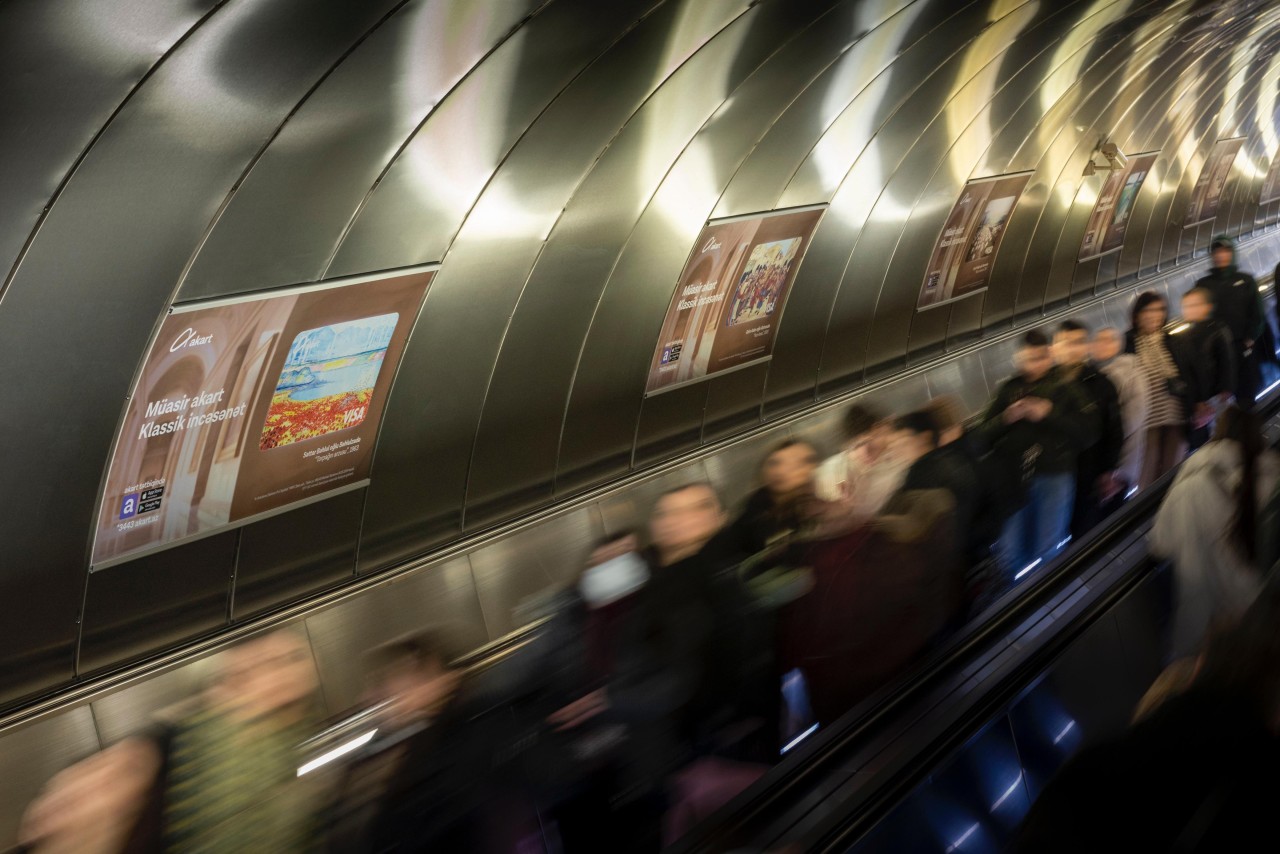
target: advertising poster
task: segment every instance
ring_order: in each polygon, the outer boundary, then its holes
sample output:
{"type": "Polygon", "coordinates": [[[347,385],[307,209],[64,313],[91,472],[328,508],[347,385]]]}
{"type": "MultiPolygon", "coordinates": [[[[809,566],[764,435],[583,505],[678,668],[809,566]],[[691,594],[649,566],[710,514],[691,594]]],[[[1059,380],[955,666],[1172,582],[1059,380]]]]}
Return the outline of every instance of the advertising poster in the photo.
{"type": "Polygon", "coordinates": [[[130,401],[105,482],[91,562],[95,570],[183,540],[229,528],[289,506],[367,484],[375,440],[391,383],[434,270],[421,270],[377,278],[371,277],[174,308],[165,319],[147,357],[130,401]]]}
{"type": "Polygon", "coordinates": [[[1087,226],[1079,257],[1079,261],[1086,261],[1118,250],[1123,246],[1125,233],[1139,192],[1158,156],[1158,152],[1132,156],[1124,170],[1112,170],[1104,181],[1087,226]]]}
{"type": "Polygon", "coordinates": [[[917,305],[918,310],[932,308],[984,291],[988,285],[990,272],[1009,220],[1031,177],[1031,172],[973,180],[966,183],[959,199],[954,206],[933,249],[917,305]]]}
{"type": "Polygon", "coordinates": [[[1268,204],[1280,200],[1280,151],[1271,161],[1260,191],[1259,204],[1268,204]]]}
{"type": "Polygon", "coordinates": [[[1222,194],[1237,155],[1243,144],[1245,138],[1232,138],[1216,142],[1208,158],[1205,162],[1192,193],[1184,228],[1192,227],[1216,219],[1221,202],[1222,194]]]}
{"type": "Polygon", "coordinates": [[[664,321],[650,369],[646,394],[654,394],[722,372],[769,360],[784,304],[804,253],[826,207],[813,207],[711,222],[704,228],[680,277],[664,321]]]}

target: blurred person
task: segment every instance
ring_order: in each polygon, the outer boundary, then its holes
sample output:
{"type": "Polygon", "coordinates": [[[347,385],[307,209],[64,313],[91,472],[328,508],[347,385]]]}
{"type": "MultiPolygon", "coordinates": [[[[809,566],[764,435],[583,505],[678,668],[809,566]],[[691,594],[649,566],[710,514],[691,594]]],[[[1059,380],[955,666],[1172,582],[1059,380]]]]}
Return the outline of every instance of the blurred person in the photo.
{"type": "Polygon", "coordinates": [[[815,492],[817,497],[830,505],[824,510],[822,527],[825,532],[840,532],[864,523],[875,515],[900,486],[907,468],[891,451],[891,422],[879,413],[861,404],[853,404],[843,419],[844,449],[822,463],[815,475],[815,492]]]}
{"type": "Polygon", "coordinates": [[[103,799],[75,797],[76,788],[120,774],[119,789],[101,793],[123,820],[109,825],[128,851],[291,852],[315,851],[320,844],[319,821],[321,774],[298,777],[299,745],[309,734],[315,711],[317,681],[305,640],[287,629],[241,643],[220,656],[212,683],[199,696],[168,713],[162,723],[147,734],[133,737],[57,777],[29,811],[20,836],[33,852],[64,850],[64,842],[102,818],[103,799]],[[135,816],[133,826],[125,828],[128,816],[135,816]]]}
{"type": "Polygon", "coordinates": [[[365,655],[365,667],[372,689],[370,700],[380,705],[376,717],[376,737],[349,761],[331,816],[329,851],[340,852],[511,851],[515,844],[502,836],[515,830],[508,821],[498,821],[502,802],[495,780],[501,746],[511,737],[494,726],[468,687],[466,676],[456,664],[459,652],[441,628],[423,630],[376,647],[365,655]]]}
{"type": "Polygon", "coordinates": [[[1048,854],[1101,850],[1213,852],[1256,851],[1270,846],[1263,841],[1273,836],[1272,807],[1280,796],[1280,778],[1273,772],[1280,760],[1280,658],[1280,592],[1271,587],[1262,593],[1240,622],[1212,638],[1191,681],[1184,690],[1174,690],[1124,733],[1083,749],[1066,763],[1035,800],[1009,851],[1048,854]]]}
{"type": "Polygon", "coordinates": [[[1200,667],[1200,662],[1198,658],[1187,657],[1174,660],[1161,673],[1144,694],[1134,711],[1132,722],[1136,723],[1147,718],[1168,700],[1184,693],[1190,688],[1200,667]]]}
{"type": "Polygon", "coordinates": [[[1065,381],[1075,383],[1093,406],[1098,430],[1096,441],[1083,449],[1077,459],[1075,494],[1070,530],[1072,537],[1081,537],[1117,508],[1124,498],[1121,481],[1116,476],[1125,436],[1118,391],[1106,374],[1089,362],[1089,329],[1077,321],[1065,320],[1054,334],[1053,347],[1054,357],[1065,381]]]}
{"type": "Polygon", "coordinates": [[[671,489],[657,499],[650,521],[649,576],[636,592],[615,634],[608,674],[600,686],[551,714],[547,722],[562,731],[619,724],[627,733],[617,760],[608,827],[589,829],[568,842],[583,850],[592,850],[588,840],[606,835],[613,850],[652,851],[661,847],[662,816],[682,798],[679,773],[705,758],[749,759],[760,751],[753,738],[769,742],[768,717],[776,722],[779,697],[766,636],[750,610],[748,597],[735,569],[741,557],[717,494],[708,483],[691,483],[671,489]]]}
{"type": "Polygon", "coordinates": [[[1212,317],[1226,326],[1231,338],[1234,379],[1230,389],[1241,409],[1252,410],[1260,384],[1260,366],[1253,349],[1265,330],[1265,314],[1257,283],[1251,275],[1238,269],[1235,263],[1235,242],[1225,234],[1213,237],[1210,247],[1212,267],[1208,274],[1197,281],[1195,287],[1205,289],[1211,293],[1212,317]]]}
{"type": "MultiPolygon", "coordinates": [[[[976,436],[965,429],[963,410],[955,399],[948,396],[941,396],[931,400],[923,410],[933,421],[939,432],[939,449],[927,462],[931,467],[935,458],[943,471],[953,472],[946,477],[956,478],[957,528],[963,546],[966,572],[965,592],[969,611],[975,613],[982,611],[1007,588],[994,548],[1006,520],[1017,508],[1015,502],[1020,489],[1021,470],[1005,464],[1003,460],[982,445],[976,436]],[[964,484],[974,484],[974,491],[965,490],[964,484]]],[[[933,481],[909,474],[904,487],[910,489],[928,488],[933,481]]]]}
{"type": "Polygon", "coordinates": [[[955,500],[947,489],[899,490],[873,519],[841,536],[811,541],[805,558],[813,573],[813,590],[782,608],[779,618],[781,670],[800,669],[807,683],[813,713],[821,725],[829,725],[907,669],[941,639],[958,610],[957,564],[961,553],[954,528],[955,500]]]}
{"type": "MultiPolygon", "coordinates": [[[[696,635],[685,641],[685,627],[698,624],[701,614],[679,602],[674,608],[650,609],[642,596],[653,570],[641,552],[637,531],[626,529],[599,539],[571,585],[550,595],[529,617],[545,619],[532,640],[517,654],[532,686],[516,708],[526,717],[548,722],[531,754],[529,774],[544,811],[553,818],[566,853],[601,850],[612,844],[620,818],[613,817],[613,803],[634,780],[627,751],[632,729],[638,731],[645,750],[655,750],[643,737],[649,715],[660,720],[675,715],[691,689],[664,694],[660,687],[650,693],[651,705],[631,708],[630,699],[645,697],[645,680],[620,670],[646,656],[663,657],[663,649],[679,650],[696,641],[696,635]],[[631,627],[643,623],[643,639],[631,627]]],[[[670,668],[683,666],[672,653],[673,663],[665,668],[658,662],[650,673],[656,681],[682,677],[670,668]]]]}
{"type": "Polygon", "coordinates": [[[760,467],[762,486],[748,497],[741,512],[730,526],[739,548],[744,554],[756,554],[780,538],[785,538],[807,527],[811,511],[807,506],[812,500],[814,479],[819,461],[817,450],[810,443],[797,439],[787,439],[770,449],[760,467]]]}
{"type": "Polygon", "coordinates": [[[1231,333],[1223,323],[1213,317],[1212,291],[1198,286],[1182,296],[1182,324],[1171,331],[1170,342],[1175,346],[1175,355],[1187,384],[1186,403],[1189,419],[1189,448],[1194,451],[1208,440],[1213,421],[1231,400],[1236,378],[1231,333]]]}
{"type": "Polygon", "coordinates": [[[1093,364],[1110,379],[1117,391],[1124,435],[1118,466],[1113,474],[1114,482],[1110,487],[1118,489],[1123,496],[1137,489],[1141,475],[1145,445],[1148,404],[1148,387],[1146,379],[1135,355],[1123,352],[1123,337],[1114,327],[1103,327],[1096,332],[1090,345],[1093,364]]]}
{"type": "Polygon", "coordinates": [[[1132,308],[1132,327],[1126,334],[1126,352],[1135,355],[1146,379],[1148,407],[1145,433],[1143,465],[1138,486],[1144,490],[1177,465],[1186,455],[1188,422],[1186,408],[1187,383],[1175,358],[1169,335],[1165,328],[1168,318],[1167,304],[1164,298],[1152,290],[1138,294],[1132,308]]]}
{"type": "Polygon", "coordinates": [[[1025,334],[1016,356],[1017,372],[1000,387],[979,429],[1003,465],[1020,472],[1020,505],[1004,525],[999,544],[1000,557],[1015,580],[1036,561],[1053,558],[1069,539],[1078,454],[1095,442],[1098,434],[1096,406],[1054,366],[1049,338],[1034,329],[1025,334]]]}
{"type": "Polygon", "coordinates": [[[1154,555],[1172,560],[1174,568],[1175,605],[1173,625],[1173,654],[1178,657],[1198,652],[1207,631],[1219,621],[1235,619],[1250,605],[1262,586],[1262,568],[1257,565],[1259,510],[1280,481],[1280,461],[1273,452],[1265,450],[1258,418],[1232,405],[1221,415],[1213,439],[1185,461],[1158,511],[1149,539],[1154,555]]]}

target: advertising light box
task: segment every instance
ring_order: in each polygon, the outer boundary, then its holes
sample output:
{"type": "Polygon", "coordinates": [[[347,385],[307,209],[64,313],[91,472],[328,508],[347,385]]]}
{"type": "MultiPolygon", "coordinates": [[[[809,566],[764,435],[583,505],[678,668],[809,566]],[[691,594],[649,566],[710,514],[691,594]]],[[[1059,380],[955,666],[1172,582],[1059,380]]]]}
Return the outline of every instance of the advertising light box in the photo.
{"type": "Polygon", "coordinates": [[[968,181],[949,215],[934,247],[918,299],[917,310],[933,308],[985,291],[989,285],[990,274],[1008,223],[1031,177],[1031,171],[968,181]]]}
{"type": "Polygon", "coordinates": [[[712,221],[703,229],[682,272],[665,317],[649,372],[646,395],[653,395],[719,373],[770,360],[779,322],[791,287],[804,254],[826,206],[818,206],[712,221]]]}
{"type": "Polygon", "coordinates": [[[1112,170],[1103,182],[1086,228],[1078,260],[1085,261],[1119,250],[1123,245],[1128,224],[1141,188],[1158,157],[1159,151],[1132,156],[1124,170],[1112,170]]]}
{"type": "Polygon", "coordinates": [[[1244,138],[1233,138],[1217,141],[1204,164],[1193,190],[1185,222],[1183,228],[1190,228],[1212,220],[1216,218],[1221,204],[1222,194],[1236,158],[1244,142],[1244,138]]]}
{"type": "Polygon", "coordinates": [[[394,275],[361,278],[173,308],[163,322],[138,377],[116,443],[101,501],[91,563],[95,570],[367,484],[376,438],[387,396],[434,270],[422,268],[394,275]]]}

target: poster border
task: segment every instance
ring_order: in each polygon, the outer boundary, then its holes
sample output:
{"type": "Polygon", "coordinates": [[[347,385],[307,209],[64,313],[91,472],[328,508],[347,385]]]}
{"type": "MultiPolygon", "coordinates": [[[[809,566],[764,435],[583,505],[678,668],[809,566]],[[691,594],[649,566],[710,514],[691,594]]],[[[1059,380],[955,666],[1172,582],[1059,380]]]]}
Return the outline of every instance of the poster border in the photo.
{"type": "MultiPolygon", "coordinates": [[[[1206,223],[1215,221],[1219,215],[1216,214],[1212,217],[1198,220],[1194,222],[1184,223],[1182,227],[1182,231],[1200,226],[1206,223]]],[[[1215,140],[1214,147],[1221,143],[1228,142],[1241,141],[1241,151],[1248,140],[1248,136],[1233,136],[1215,140]]],[[[1194,198],[1195,187],[1195,183],[1192,186],[1192,193],[1194,198]]],[[[1234,159],[1231,167],[1234,169],[1235,165],[1234,159]]],[[[1239,149],[1236,154],[1238,159],[1240,151],[1239,149]]],[[[1197,185],[1199,182],[1199,175],[1197,175],[1197,185]]],[[[1213,148],[1210,148],[1209,153],[1212,153],[1213,148]]],[[[1208,166],[1207,162],[1202,169],[1208,166]]]]}
{"type": "MultiPolygon", "coordinates": [[[[1263,198],[1261,193],[1262,187],[1259,188],[1259,206],[1272,204],[1280,200],[1280,181],[1277,181],[1273,196],[1270,198],[1263,198]]],[[[1280,148],[1272,158],[1268,166],[1267,172],[1263,176],[1263,186],[1265,186],[1266,176],[1275,168],[1280,167],[1280,148]]]]}
{"type": "MultiPolygon", "coordinates": [[[[1083,263],[1095,260],[1123,250],[1124,244],[1109,250],[1091,255],[1077,258],[1077,263],[1083,263]]],[[[1156,159],[1151,168],[1154,169],[1155,163],[1159,163],[1159,157],[1163,154],[1163,149],[1156,150],[1125,155],[1128,160],[1132,161],[1138,158],[1155,155],[1156,159]]],[[[1104,238],[1109,227],[1103,230],[1104,238]]],[[[1086,219],[1086,228],[1089,223],[1086,219]]],[[[1145,186],[1146,180],[1145,178],[1143,184],[1145,186]]],[[[1095,207],[1097,203],[1095,200],[1095,207]]],[[[1092,209],[1090,213],[1092,216],[1092,209]]]]}
{"type": "MultiPolygon", "coordinates": [[[[820,227],[826,211],[830,206],[830,202],[820,202],[775,209],[731,215],[706,220],[699,229],[698,236],[709,227],[752,219],[808,212],[818,210],[824,211],[814,229],[815,234],[820,227]]],[[[773,357],[771,353],[734,366],[651,391],[646,388],[642,396],[642,401],[719,376],[771,361],[773,357]]],[[[673,287],[673,297],[682,277],[697,249],[698,241],[695,237],[673,287]]],[[[791,293],[788,287],[787,298],[776,320],[777,328],[781,327],[791,293]]],[[[792,277],[792,286],[798,276],[808,250],[807,244],[792,277]]],[[[647,364],[645,384],[648,385],[652,368],[653,351],[650,351],[647,364]]],[[[668,301],[668,307],[662,316],[664,324],[671,305],[668,301]]],[[[808,243],[813,243],[811,234],[808,243]]],[[[777,333],[775,329],[774,337],[775,341],[777,333]]]]}
{"type": "MultiPolygon", "coordinates": [[[[952,204],[931,247],[929,256],[926,260],[926,269],[919,288],[916,293],[917,301],[914,307],[913,315],[958,302],[986,292],[990,288],[989,284],[979,289],[922,307],[919,303],[922,291],[929,274],[928,265],[937,249],[947,222],[960,200],[965,189],[970,186],[1024,176],[1034,176],[1036,172],[1034,168],[978,178],[966,179],[960,186],[957,193],[953,197],[952,204]]],[[[1009,214],[1010,219],[1025,195],[1030,185],[1030,177],[1028,183],[1017,196],[1009,214]]],[[[995,258],[991,261],[994,265],[995,258]]],[[[996,253],[998,258],[998,247],[996,253]]]]}
{"type": "MultiPolygon", "coordinates": [[[[106,486],[120,448],[124,421],[128,418],[129,408],[167,318],[179,314],[200,310],[345,287],[404,276],[440,272],[442,261],[267,289],[229,296],[172,303],[158,318],[146,349],[141,358],[122,406],[115,430],[115,439],[100,478],[86,560],[87,572],[92,573],[231,530],[356,489],[368,487],[372,480],[368,478],[207,530],[99,561],[93,560],[100,531],[98,525],[106,495],[106,486]]],[[[433,280],[428,285],[405,339],[406,351],[418,324],[433,280]]],[[[375,459],[383,426],[380,422],[370,461],[370,469],[375,459]]],[[[403,363],[403,355],[388,385],[388,390],[394,387],[403,363]]]]}

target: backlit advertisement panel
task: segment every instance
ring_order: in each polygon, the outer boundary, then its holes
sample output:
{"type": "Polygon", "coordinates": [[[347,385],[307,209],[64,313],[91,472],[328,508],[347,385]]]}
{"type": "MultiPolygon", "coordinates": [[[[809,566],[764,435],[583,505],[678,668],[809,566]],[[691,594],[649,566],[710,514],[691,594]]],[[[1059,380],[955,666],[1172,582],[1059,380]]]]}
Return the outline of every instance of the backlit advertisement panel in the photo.
{"type": "Polygon", "coordinates": [[[1141,188],[1158,157],[1158,152],[1131,156],[1127,167],[1122,170],[1112,170],[1103,183],[1086,228],[1078,260],[1085,261],[1119,250],[1123,246],[1125,233],[1141,188]]]}
{"type": "Polygon", "coordinates": [[[769,360],[785,302],[803,256],[825,208],[813,207],[716,221],[705,226],[680,277],[665,318],[650,368],[646,394],[654,394],[722,372],[769,360]]]}
{"type": "Polygon", "coordinates": [[[1222,194],[1236,158],[1244,142],[1244,137],[1217,141],[1204,164],[1192,193],[1185,222],[1184,228],[1196,226],[1216,218],[1221,204],[1222,194]]]}
{"type": "Polygon", "coordinates": [[[101,501],[91,563],[96,570],[179,542],[209,534],[367,483],[376,437],[390,387],[434,270],[421,269],[383,277],[369,277],[173,308],[163,322],[140,373],[117,440],[101,501]]]}
{"type": "Polygon", "coordinates": [[[987,290],[992,267],[1009,220],[1033,173],[1025,172],[968,181],[954,206],[934,247],[917,303],[917,310],[933,308],[987,290]]]}

